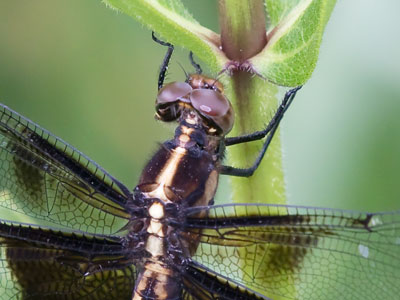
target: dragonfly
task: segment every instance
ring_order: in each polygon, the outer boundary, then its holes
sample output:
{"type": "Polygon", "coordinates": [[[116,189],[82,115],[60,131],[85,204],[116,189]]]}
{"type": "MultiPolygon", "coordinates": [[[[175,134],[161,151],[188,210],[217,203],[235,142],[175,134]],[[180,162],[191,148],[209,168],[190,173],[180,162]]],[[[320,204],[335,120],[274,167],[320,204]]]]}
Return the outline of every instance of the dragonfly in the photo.
{"type": "Polygon", "coordinates": [[[43,128],[4,105],[0,108],[0,299],[142,299],[146,300],[265,299],[396,299],[400,293],[400,211],[373,213],[314,207],[262,204],[268,199],[259,199],[261,204],[230,204],[218,205],[213,202],[220,175],[248,177],[252,175],[260,164],[286,111],[293,101],[299,87],[289,90],[265,129],[251,134],[235,137],[226,137],[234,124],[234,112],[220,82],[203,74],[200,66],[189,56],[196,73],[187,76],[185,81],[164,84],[165,76],[174,48],[172,44],[159,40],[153,33],[153,40],[168,48],[159,73],[155,115],[160,121],[178,123],[174,137],[164,143],[146,165],[135,189],[130,189],[81,152],[43,128]],[[253,165],[242,169],[223,165],[225,147],[263,139],[263,146],[253,165]],[[22,222],[17,216],[29,217],[29,223],[22,222]]]}

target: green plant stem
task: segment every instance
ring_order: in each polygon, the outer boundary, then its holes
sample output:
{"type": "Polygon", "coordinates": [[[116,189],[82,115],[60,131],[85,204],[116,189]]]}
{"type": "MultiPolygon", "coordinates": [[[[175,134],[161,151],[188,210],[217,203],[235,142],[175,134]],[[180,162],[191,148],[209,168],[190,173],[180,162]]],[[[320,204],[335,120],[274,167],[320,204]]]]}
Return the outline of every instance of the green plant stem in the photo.
{"type": "Polygon", "coordinates": [[[267,42],[266,33],[266,24],[264,8],[264,4],[262,0],[252,0],[248,1],[244,0],[219,0],[219,12],[221,32],[221,41],[222,49],[228,58],[232,60],[241,62],[253,56],[258,53],[263,49],[267,42]]]}
{"type": "MultiPolygon", "coordinates": [[[[267,41],[266,34],[266,20],[263,0],[220,0],[219,5],[222,49],[231,60],[238,62],[242,62],[259,52],[263,49],[267,41]]],[[[246,71],[235,69],[231,76],[226,79],[227,92],[230,99],[234,104],[236,118],[235,125],[232,135],[236,136],[262,129],[269,120],[276,108],[276,97],[277,87],[246,71]]],[[[261,165],[249,179],[237,178],[232,179],[233,202],[252,202],[285,203],[285,193],[279,136],[278,132],[261,165]]],[[[261,148],[261,142],[253,142],[248,144],[234,146],[229,149],[228,157],[229,163],[241,168],[250,166],[261,148]]]]}

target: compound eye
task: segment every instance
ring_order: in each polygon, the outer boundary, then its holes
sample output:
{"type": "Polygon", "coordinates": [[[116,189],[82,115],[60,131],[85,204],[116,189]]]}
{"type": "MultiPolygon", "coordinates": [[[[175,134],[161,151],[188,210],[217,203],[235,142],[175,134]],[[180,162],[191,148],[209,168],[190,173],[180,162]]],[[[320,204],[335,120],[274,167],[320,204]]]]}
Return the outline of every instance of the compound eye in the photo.
{"type": "Polygon", "coordinates": [[[230,131],[233,125],[233,110],[229,101],[220,93],[214,90],[206,89],[197,89],[192,91],[190,98],[192,104],[194,108],[198,111],[204,116],[214,121],[216,125],[220,127],[225,134],[230,131]]]}
{"type": "Polygon", "coordinates": [[[178,100],[185,101],[183,102],[187,102],[189,101],[182,97],[184,97],[189,94],[192,90],[192,88],[188,83],[184,82],[173,82],[164,86],[158,93],[156,103],[159,104],[174,102],[178,100]]]}
{"type": "Polygon", "coordinates": [[[228,110],[230,106],[226,98],[220,93],[213,90],[207,89],[197,89],[192,91],[190,98],[192,104],[194,108],[203,114],[203,115],[212,117],[221,116],[225,114],[228,110]]]}

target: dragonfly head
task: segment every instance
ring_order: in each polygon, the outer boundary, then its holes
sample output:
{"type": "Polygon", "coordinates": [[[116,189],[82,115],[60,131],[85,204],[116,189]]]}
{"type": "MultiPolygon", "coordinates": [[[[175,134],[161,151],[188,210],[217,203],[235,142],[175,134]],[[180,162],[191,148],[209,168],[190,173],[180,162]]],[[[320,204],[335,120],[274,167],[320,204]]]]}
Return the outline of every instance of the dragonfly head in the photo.
{"type": "Polygon", "coordinates": [[[187,82],[172,82],[164,86],[158,93],[156,101],[156,118],[163,121],[174,121],[179,119],[184,111],[194,111],[201,117],[205,126],[210,129],[210,133],[214,132],[218,135],[226,135],[232,128],[234,120],[234,114],[232,106],[228,99],[225,97],[222,84],[217,80],[198,74],[189,75],[187,82]]]}

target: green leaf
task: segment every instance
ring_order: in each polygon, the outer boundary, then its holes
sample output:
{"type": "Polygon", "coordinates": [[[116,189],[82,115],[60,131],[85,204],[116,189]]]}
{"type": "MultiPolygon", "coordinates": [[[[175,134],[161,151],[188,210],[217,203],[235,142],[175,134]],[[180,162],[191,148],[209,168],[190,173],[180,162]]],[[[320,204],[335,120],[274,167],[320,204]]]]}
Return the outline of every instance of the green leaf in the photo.
{"type": "Polygon", "coordinates": [[[271,25],[277,25],[272,27],[268,34],[268,42],[265,48],[258,54],[249,60],[256,72],[271,81],[279,85],[288,86],[295,86],[303,84],[309,79],[315,67],[317,61],[318,55],[324,29],[335,4],[336,0],[283,0],[279,1],[273,0],[266,0],[266,5],[267,11],[271,25]]]}
{"type": "Polygon", "coordinates": [[[224,54],[219,50],[220,40],[219,35],[205,27],[201,26],[186,9],[183,5],[180,0],[101,0],[106,4],[132,17],[142,24],[152,30],[164,40],[169,42],[176,46],[181,46],[194,52],[201,60],[205,61],[212,72],[219,72],[224,64],[227,60],[224,54]]]}
{"type": "MultiPolygon", "coordinates": [[[[262,51],[248,60],[251,66],[256,73],[276,84],[286,86],[295,86],[303,84],[309,79],[315,67],[319,52],[323,32],[336,0],[265,0],[265,4],[268,22],[268,42],[262,51]]],[[[109,6],[135,18],[140,23],[159,34],[161,38],[177,46],[181,46],[194,52],[201,60],[205,62],[211,71],[217,73],[226,67],[230,61],[221,49],[221,42],[218,34],[199,24],[187,10],[180,0],[102,0],[109,6]]]]}
{"type": "Polygon", "coordinates": [[[267,13],[269,21],[268,28],[272,29],[273,28],[278,25],[280,21],[290,13],[290,11],[302,0],[265,0],[266,13],[267,13]]]}

